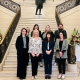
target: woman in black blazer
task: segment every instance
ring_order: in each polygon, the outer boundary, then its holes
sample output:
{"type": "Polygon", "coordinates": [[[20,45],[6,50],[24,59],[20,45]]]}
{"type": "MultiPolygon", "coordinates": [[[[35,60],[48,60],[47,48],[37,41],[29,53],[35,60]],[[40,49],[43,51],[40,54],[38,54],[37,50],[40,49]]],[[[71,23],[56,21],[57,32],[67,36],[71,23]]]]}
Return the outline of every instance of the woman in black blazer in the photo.
{"type": "Polygon", "coordinates": [[[27,31],[24,27],[21,31],[21,35],[17,37],[16,44],[15,44],[17,52],[17,77],[19,77],[21,79],[25,79],[26,77],[26,68],[27,70],[26,66],[28,65],[28,60],[29,56],[28,51],[29,37],[26,36],[27,32],[27,31]]]}
{"type": "Polygon", "coordinates": [[[42,44],[42,49],[44,58],[45,72],[45,79],[50,79],[51,78],[52,70],[52,61],[54,50],[54,40],[50,32],[47,32],[46,37],[43,41],[42,44]]]}

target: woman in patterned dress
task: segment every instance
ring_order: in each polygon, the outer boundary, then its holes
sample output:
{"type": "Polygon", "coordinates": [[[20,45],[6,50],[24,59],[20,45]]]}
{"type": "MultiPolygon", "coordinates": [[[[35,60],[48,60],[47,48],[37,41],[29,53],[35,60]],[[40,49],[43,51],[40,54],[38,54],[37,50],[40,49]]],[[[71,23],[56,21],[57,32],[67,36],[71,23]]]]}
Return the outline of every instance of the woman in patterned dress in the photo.
{"type": "Polygon", "coordinates": [[[31,58],[32,68],[32,78],[31,79],[37,78],[37,72],[38,66],[39,56],[42,52],[42,41],[40,37],[39,36],[39,32],[36,28],[34,31],[33,29],[33,36],[30,38],[29,43],[29,51],[27,51],[31,54],[31,58]]]}

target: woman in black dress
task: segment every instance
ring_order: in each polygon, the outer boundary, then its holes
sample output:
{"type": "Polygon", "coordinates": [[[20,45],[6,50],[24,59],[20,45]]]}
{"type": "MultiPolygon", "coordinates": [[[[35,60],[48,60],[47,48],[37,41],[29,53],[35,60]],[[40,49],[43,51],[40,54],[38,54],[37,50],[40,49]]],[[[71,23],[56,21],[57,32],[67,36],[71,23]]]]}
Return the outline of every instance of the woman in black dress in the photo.
{"type": "Polygon", "coordinates": [[[26,68],[28,64],[28,56],[29,58],[28,54],[28,50],[29,38],[27,35],[26,37],[27,31],[24,27],[21,31],[21,35],[17,37],[16,44],[15,44],[17,52],[17,78],[18,76],[21,80],[26,78],[26,72],[27,68],[26,68]]]}

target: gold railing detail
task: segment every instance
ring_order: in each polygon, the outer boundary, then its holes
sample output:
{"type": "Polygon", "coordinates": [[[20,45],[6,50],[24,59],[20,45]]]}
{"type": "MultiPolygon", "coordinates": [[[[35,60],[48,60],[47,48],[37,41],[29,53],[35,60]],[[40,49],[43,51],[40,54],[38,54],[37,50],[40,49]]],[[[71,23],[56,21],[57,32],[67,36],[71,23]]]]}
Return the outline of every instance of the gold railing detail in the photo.
{"type": "Polygon", "coordinates": [[[19,9],[15,15],[8,28],[1,41],[0,43],[1,45],[6,36],[13,22],[20,10],[20,7],[19,9]]]}

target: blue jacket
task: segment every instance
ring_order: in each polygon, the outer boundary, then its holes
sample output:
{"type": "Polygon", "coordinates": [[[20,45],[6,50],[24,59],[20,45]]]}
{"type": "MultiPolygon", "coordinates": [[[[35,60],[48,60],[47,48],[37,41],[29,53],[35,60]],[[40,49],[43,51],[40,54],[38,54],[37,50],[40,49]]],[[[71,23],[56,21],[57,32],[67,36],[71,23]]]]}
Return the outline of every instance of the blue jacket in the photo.
{"type": "MultiPolygon", "coordinates": [[[[46,52],[47,49],[48,51],[47,46],[48,42],[47,41],[43,41],[42,43],[42,47],[43,55],[47,55],[46,52]]],[[[49,42],[49,50],[52,50],[50,54],[51,55],[53,55],[54,51],[54,42],[49,42]]]]}

